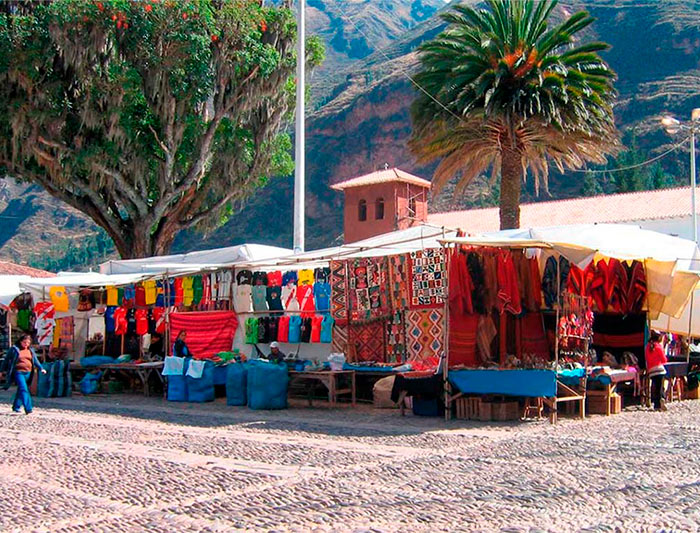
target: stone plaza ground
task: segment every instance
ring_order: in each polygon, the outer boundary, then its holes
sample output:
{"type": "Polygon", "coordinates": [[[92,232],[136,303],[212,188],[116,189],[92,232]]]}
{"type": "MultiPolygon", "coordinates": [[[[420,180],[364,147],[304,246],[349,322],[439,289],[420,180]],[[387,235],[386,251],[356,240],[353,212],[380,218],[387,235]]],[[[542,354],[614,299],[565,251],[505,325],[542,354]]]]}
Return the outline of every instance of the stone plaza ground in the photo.
{"type": "Polygon", "coordinates": [[[178,404],[132,395],[39,399],[32,415],[10,415],[9,392],[0,394],[0,490],[0,531],[92,532],[263,531],[497,531],[501,532],[638,531],[699,531],[700,522],[700,401],[674,403],[666,414],[633,409],[612,417],[593,416],[585,421],[563,419],[554,427],[543,421],[515,423],[480,423],[402,416],[395,411],[305,408],[274,412],[258,412],[216,404],[178,404]]]}

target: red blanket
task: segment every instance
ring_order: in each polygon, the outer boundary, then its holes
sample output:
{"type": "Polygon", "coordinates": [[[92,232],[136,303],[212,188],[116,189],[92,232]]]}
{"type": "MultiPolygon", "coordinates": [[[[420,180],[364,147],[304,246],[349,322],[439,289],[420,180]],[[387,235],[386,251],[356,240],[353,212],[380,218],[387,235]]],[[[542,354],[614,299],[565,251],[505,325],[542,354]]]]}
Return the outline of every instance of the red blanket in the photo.
{"type": "Polygon", "coordinates": [[[237,314],[232,311],[215,311],[211,312],[190,312],[174,313],[170,315],[171,335],[173,341],[182,329],[187,332],[186,343],[190,351],[196,359],[208,359],[220,352],[231,351],[234,336],[238,323],[237,314]]]}

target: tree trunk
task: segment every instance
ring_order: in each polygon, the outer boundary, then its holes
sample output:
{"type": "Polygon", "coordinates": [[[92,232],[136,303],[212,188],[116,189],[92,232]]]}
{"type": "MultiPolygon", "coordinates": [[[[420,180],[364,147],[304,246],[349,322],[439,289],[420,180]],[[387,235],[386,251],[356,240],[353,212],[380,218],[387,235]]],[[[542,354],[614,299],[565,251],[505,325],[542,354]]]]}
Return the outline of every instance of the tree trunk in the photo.
{"type": "Polygon", "coordinates": [[[176,236],[177,230],[171,227],[168,230],[159,232],[157,235],[153,235],[142,226],[137,226],[130,231],[128,235],[121,235],[122,239],[118,241],[114,239],[116,249],[119,254],[121,259],[132,259],[149,257],[166,254],[169,250],[176,236]]]}
{"type": "Polygon", "coordinates": [[[500,230],[520,228],[520,203],[523,172],[520,153],[512,149],[504,148],[501,154],[501,173],[500,196],[500,230]]]}

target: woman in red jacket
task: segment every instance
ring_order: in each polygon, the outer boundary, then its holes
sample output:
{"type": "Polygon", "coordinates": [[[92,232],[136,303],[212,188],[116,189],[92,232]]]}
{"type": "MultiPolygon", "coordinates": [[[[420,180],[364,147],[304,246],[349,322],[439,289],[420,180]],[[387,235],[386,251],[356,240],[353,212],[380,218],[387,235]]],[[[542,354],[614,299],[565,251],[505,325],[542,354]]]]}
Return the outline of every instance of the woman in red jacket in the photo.
{"type": "Polygon", "coordinates": [[[651,380],[651,399],[653,403],[654,409],[665,411],[666,409],[665,402],[662,396],[663,383],[666,373],[664,365],[667,361],[661,342],[661,334],[652,330],[646,349],[646,362],[647,374],[651,380]]]}

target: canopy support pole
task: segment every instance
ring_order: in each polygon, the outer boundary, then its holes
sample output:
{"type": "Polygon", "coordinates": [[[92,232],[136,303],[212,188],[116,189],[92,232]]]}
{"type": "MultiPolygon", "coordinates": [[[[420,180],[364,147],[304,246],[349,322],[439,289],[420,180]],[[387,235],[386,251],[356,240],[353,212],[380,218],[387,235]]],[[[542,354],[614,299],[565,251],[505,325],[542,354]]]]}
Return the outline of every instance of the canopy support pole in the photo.
{"type": "Polygon", "coordinates": [[[694,289],[691,293],[690,306],[689,318],[688,329],[688,333],[686,355],[686,362],[689,363],[690,361],[690,350],[692,329],[692,325],[694,301],[694,289]]]}
{"type": "Polygon", "coordinates": [[[444,296],[444,313],[443,311],[445,325],[443,335],[443,380],[445,415],[446,421],[451,419],[451,390],[448,377],[449,361],[449,334],[450,324],[449,301],[449,273],[450,263],[448,253],[452,248],[443,246],[445,263],[444,296]]]}
{"type": "Polygon", "coordinates": [[[561,276],[560,267],[561,255],[556,259],[557,269],[557,291],[556,302],[555,343],[555,372],[557,371],[559,360],[559,328],[560,314],[561,282],[561,276]]]}

